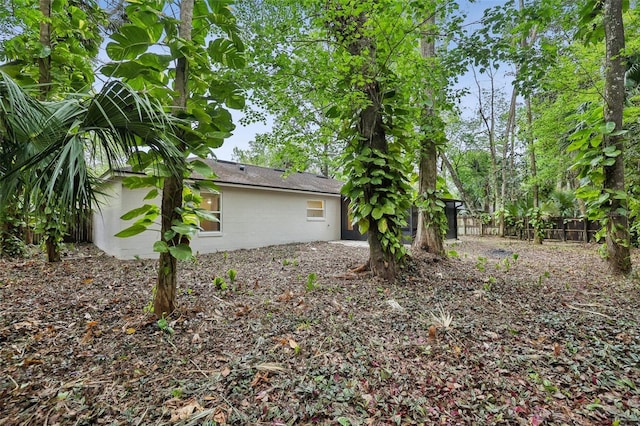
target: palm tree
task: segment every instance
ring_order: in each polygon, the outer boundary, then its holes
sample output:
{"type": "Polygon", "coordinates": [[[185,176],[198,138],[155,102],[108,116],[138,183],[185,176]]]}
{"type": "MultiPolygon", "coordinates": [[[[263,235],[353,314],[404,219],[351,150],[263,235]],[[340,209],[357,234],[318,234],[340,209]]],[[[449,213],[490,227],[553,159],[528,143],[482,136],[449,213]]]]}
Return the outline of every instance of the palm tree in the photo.
{"type": "MultiPolygon", "coordinates": [[[[44,214],[51,217],[72,217],[97,206],[96,177],[91,169],[91,160],[101,157],[112,170],[127,161],[140,167],[162,161],[172,174],[182,175],[185,165],[183,157],[171,142],[173,123],[157,104],[118,81],[109,82],[96,95],[75,95],[58,102],[43,102],[28,93],[5,74],[0,72],[0,198],[0,213],[4,212],[17,193],[21,194],[36,206],[46,206],[44,214]]],[[[54,241],[48,241],[48,261],[59,261],[59,251],[54,241]]],[[[54,228],[45,238],[50,239],[57,238],[54,228]]]]}

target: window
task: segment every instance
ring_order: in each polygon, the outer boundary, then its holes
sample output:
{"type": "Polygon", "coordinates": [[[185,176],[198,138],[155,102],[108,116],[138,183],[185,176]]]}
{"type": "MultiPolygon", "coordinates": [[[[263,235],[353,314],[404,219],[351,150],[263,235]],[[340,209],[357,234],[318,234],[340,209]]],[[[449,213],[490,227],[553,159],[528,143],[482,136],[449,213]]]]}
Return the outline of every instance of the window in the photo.
{"type": "Polygon", "coordinates": [[[201,232],[221,232],[221,195],[214,193],[204,193],[204,191],[201,195],[203,200],[200,206],[202,209],[207,210],[213,214],[219,221],[215,221],[201,220],[200,222],[201,232]]]}
{"type": "Polygon", "coordinates": [[[307,200],[307,220],[324,220],[325,216],[325,206],[323,200],[307,200]]]}

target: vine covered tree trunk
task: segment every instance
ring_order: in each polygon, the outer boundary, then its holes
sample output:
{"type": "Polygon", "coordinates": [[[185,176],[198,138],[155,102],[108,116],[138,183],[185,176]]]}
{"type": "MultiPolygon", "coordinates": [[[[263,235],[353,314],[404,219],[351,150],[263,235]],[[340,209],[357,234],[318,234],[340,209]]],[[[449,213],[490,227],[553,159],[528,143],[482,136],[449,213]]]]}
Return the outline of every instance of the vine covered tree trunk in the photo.
{"type": "MultiPolygon", "coordinates": [[[[158,318],[172,314],[176,307],[177,273],[177,259],[169,252],[160,253],[158,275],[154,303],[154,313],[158,318]]],[[[171,230],[174,220],[182,221],[178,211],[182,205],[183,179],[178,176],[168,176],[164,181],[161,211],[162,220],[161,227],[161,239],[167,242],[168,246],[176,246],[182,242],[178,234],[167,240],[166,233],[171,230]]],[[[176,96],[174,103],[174,113],[177,114],[186,110],[189,93],[188,88],[188,77],[189,71],[187,58],[183,56],[177,59],[175,80],[174,85],[176,96]]],[[[180,16],[179,35],[182,39],[191,40],[194,0],[182,0],[180,4],[180,16]]],[[[181,146],[181,151],[185,151],[185,146],[181,146]]]]}
{"type": "MultiPolygon", "coordinates": [[[[629,235],[624,174],[624,140],[622,135],[610,134],[604,134],[604,147],[614,146],[619,153],[615,158],[614,164],[610,166],[604,166],[604,191],[609,194],[609,202],[606,226],[606,239],[609,265],[613,273],[620,274],[627,274],[631,272],[631,263],[629,243],[629,235]]],[[[604,0],[604,21],[606,53],[605,97],[604,118],[605,122],[615,122],[614,132],[622,130],[624,101],[624,83],[625,67],[621,56],[624,49],[624,30],[622,14],[622,0],[604,0]]]]}
{"type": "Polygon", "coordinates": [[[431,216],[436,214],[440,208],[435,202],[435,195],[437,176],[437,163],[438,153],[437,146],[434,141],[430,141],[424,140],[421,145],[421,155],[419,167],[419,193],[429,204],[428,211],[419,208],[417,232],[413,244],[413,248],[423,250],[440,256],[444,254],[444,243],[438,220],[431,216]]]}
{"type": "MultiPolygon", "coordinates": [[[[425,134],[420,144],[419,153],[419,196],[422,202],[426,203],[425,208],[420,208],[418,212],[418,221],[417,232],[413,244],[414,249],[421,250],[440,256],[444,254],[444,243],[440,225],[439,215],[443,213],[436,200],[437,194],[436,190],[437,178],[437,160],[439,155],[438,142],[433,135],[438,134],[437,123],[439,119],[433,106],[426,105],[422,113],[426,124],[425,134]]],[[[434,60],[436,55],[434,38],[423,33],[420,41],[422,58],[434,60]]],[[[435,14],[432,14],[426,22],[429,27],[433,27],[435,23],[435,14]]],[[[431,105],[435,104],[435,97],[432,90],[428,90],[426,94],[431,100],[431,105]]]]}
{"type": "MultiPolygon", "coordinates": [[[[383,96],[378,82],[372,82],[367,85],[365,92],[371,103],[360,114],[358,126],[358,131],[364,140],[367,147],[385,154],[389,151],[383,123],[381,100],[383,96]]],[[[399,270],[396,257],[385,249],[381,242],[383,235],[377,226],[369,226],[368,239],[370,252],[369,265],[373,274],[388,281],[394,281],[399,270]]],[[[365,185],[365,200],[368,204],[375,193],[374,185],[370,183],[365,185]]],[[[371,169],[367,175],[372,175],[373,171],[379,167],[372,162],[367,166],[371,169]]],[[[375,224],[376,220],[371,212],[368,218],[370,224],[375,224]]]]}
{"type": "MultiPolygon", "coordinates": [[[[154,314],[159,318],[169,315],[175,311],[176,305],[177,277],[177,259],[169,252],[160,252],[158,274],[156,290],[154,300],[154,314]]],[[[183,180],[175,177],[166,177],[164,183],[162,201],[162,235],[164,236],[166,231],[171,229],[172,224],[174,220],[180,220],[180,216],[176,209],[182,204],[183,180]]],[[[167,242],[168,245],[174,246],[180,243],[180,237],[177,235],[167,242]]]]}

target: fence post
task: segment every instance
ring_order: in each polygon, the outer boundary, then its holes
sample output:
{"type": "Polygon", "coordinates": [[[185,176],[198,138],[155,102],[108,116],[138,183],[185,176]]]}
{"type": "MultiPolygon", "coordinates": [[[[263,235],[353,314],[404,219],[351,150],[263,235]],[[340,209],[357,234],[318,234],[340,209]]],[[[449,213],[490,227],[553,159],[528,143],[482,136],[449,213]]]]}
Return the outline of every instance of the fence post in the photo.
{"type": "Polygon", "coordinates": [[[588,243],[589,241],[589,222],[587,217],[584,217],[583,220],[584,238],[584,242],[588,243]]]}

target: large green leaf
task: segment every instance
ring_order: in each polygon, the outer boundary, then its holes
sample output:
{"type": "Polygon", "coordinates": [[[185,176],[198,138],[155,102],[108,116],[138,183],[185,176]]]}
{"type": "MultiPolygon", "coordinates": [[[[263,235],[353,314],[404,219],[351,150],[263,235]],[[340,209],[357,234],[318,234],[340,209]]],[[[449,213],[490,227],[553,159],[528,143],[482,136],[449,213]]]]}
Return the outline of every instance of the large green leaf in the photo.
{"type": "Polygon", "coordinates": [[[157,206],[146,204],[142,206],[134,209],[133,209],[121,216],[122,221],[123,220],[130,220],[153,210],[157,210],[157,206]]]}
{"type": "Polygon", "coordinates": [[[141,233],[147,230],[147,227],[140,224],[135,224],[115,234],[116,237],[121,238],[127,238],[141,233]]]}
{"type": "Polygon", "coordinates": [[[179,244],[175,246],[169,246],[168,249],[172,256],[179,260],[188,260],[193,257],[191,247],[185,244],[179,244]]]}
{"type": "Polygon", "coordinates": [[[112,35],[113,42],[108,43],[106,49],[107,55],[113,60],[118,61],[135,59],[136,57],[145,53],[151,45],[152,41],[149,36],[149,33],[144,29],[135,25],[129,24],[125,24],[119,28],[118,32],[112,35]]]}

